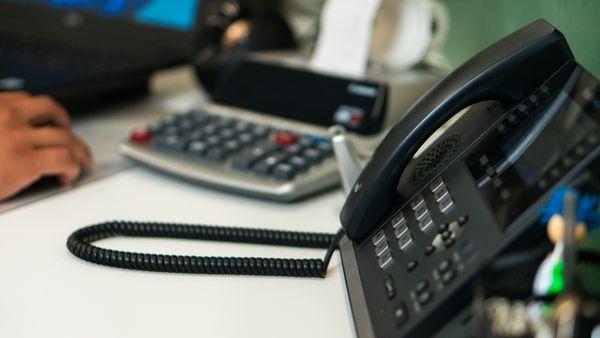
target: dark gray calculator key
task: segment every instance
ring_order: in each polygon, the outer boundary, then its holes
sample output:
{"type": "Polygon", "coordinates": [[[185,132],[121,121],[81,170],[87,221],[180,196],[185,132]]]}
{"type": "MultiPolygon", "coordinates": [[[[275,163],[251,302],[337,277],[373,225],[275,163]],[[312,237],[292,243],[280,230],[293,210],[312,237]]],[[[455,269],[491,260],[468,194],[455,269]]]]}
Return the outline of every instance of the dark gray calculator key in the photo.
{"type": "Polygon", "coordinates": [[[217,127],[222,128],[226,128],[231,127],[234,123],[234,122],[231,118],[223,117],[216,121],[216,123],[217,127]]]}
{"type": "Polygon", "coordinates": [[[253,171],[257,174],[263,176],[268,176],[276,165],[280,163],[279,159],[275,156],[270,156],[265,159],[261,161],[254,166],[253,171]]]}
{"type": "Polygon", "coordinates": [[[295,171],[294,167],[289,164],[283,163],[281,163],[276,166],[273,172],[273,176],[278,180],[289,180],[293,179],[296,174],[296,169],[295,171]]]}
{"type": "Polygon", "coordinates": [[[252,165],[255,161],[256,157],[250,152],[242,152],[244,153],[240,154],[233,159],[232,164],[233,168],[239,170],[249,170],[252,165]]]}
{"type": "Polygon", "coordinates": [[[228,153],[225,149],[218,147],[214,147],[212,148],[211,148],[207,151],[206,156],[209,160],[216,162],[221,162],[227,157],[228,153]]]}
{"type": "Polygon", "coordinates": [[[177,125],[180,129],[185,130],[190,130],[194,128],[195,126],[195,122],[190,119],[186,118],[179,121],[178,121],[177,125]]]}
{"type": "Polygon", "coordinates": [[[152,123],[147,126],[148,130],[149,130],[154,134],[160,134],[164,129],[164,125],[161,123],[152,123]]]}
{"type": "Polygon", "coordinates": [[[301,153],[303,149],[302,146],[296,143],[285,148],[285,150],[288,154],[293,156],[301,153]]]}
{"type": "Polygon", "coordinates": [[[179,133],[179,129],[177,127],[173,126],[168,126],[163,129],[163,134],[168,135],[176,135],[179,133]]]}
{"type": "Polygon", "coordinates": [[[158,139],[158,144],[164,147],[171,149],[178,150],[182,150],[184,149],[186,145],[186,141],[183,139],[175,135],[170,135],[158,139]]]}
{"type": "Polygon", "coordinates": [[[190,114],[189,118],[196,124],[201,124],[206,123],[209,119],[209,118],[206,114],[197,112],[193,112],[195,113],[190,114]]]}
{"type": "Polygon", "coordinates": [[[281,148],[278,144],[267,142],[268,143],[264,143],[257,145],[251,149],[251,153],[258,158],[266,157],[267,156],[275,152],[281,148]]]}
{"type": "Polygon", "coordinates": [[[265,160],[266,161],[273,165],[273,166],[283,162],[283,161],[287,160],[289,156],[286,153],[282,152],[277,152],[267,157],[265,160]]]}
{"type": "Polygon", "coordinates": [[[230,140],[225,142],[224,147],[227,151],[232,152],[234,152],[240,149],[240,143],[236,140],[230,140]]]}
{"type": "Polygon", "coordinates": [[[213,135],[206,138],[206,143],[210,146],[216,146],[220,144],[223,141],[222,138],[216,135],[213,135]]]}
{"type": "Polygon", "coordinates": [[[234,124],[233,128],[238,132],[248,132],[253,126],[253,124],[249,122],[245,121],[238,121],[234,124]]]}
{"type": "Polygon", "coordinates": [[[173,124],[177,121],[177,117],[173,114],[165,117],[161,120],[161,123],[166,126],[168,125],[172,125],[173,124]]]}
{"type": "Polygon", "coordinates": [[[188,136],[191,141],[199,141],[203,139],[205,135],[204,134],[201,130],[195,130],[191,132],[190,132],[188,136]]]}
{"type": "Polygon", "coordinates": [[[215,124],[209,124],[205,126],[202,129],[203,132],[208,135],[216,133],[219,129],[217,125],[215,124]]]}
{"type": "Polygon", "coordinates": [[[305,150],[302,154],[303,157],[307,159],[307,161],[313,164],[320,162],[322,159],[322,154],[318,150],[311,148],[305,150]]]}
{"type": "Polygon", "coordinates": [[[232,128],[227,128],[220,130],[219,135],[225,139],[229,139],[233,137],[236,133],[232,128]]]}
{"type": "Polygon", "coordinates": [[[327,156],[333,153],[333,148],[331,143],[327,142],[319,142],[316,147],[323,155],[327,156]]]}
{"type": "Polygon", "coordinates": [[[204,154],[208,148],[207,144],[205,142],[199,141],[192,141],[188,146],[188,151],[191,153],[195,155],[199,155],[200,156],[204,154]]]}
{"type": "Polygon", "coordinates": [[[251,143],[255,140],[255,136],[249,133],[243,133],[238,136],[238,141],[243,145],[247,145],[251,143]]]}
{"type": "Polygon", "coordinates": [[[289,163],[295,167],[297,171],[301,172],[306,170],[308,169],[310,165],[307,160],[299,156],[294,156],[289,159],[289,163]]]}
{"type": "Polygon", "coordinates": [[[269,134],[270,130],[271,129],[265,126],[259,125],[253,128],[252,133],[258,137],[262,138],[267,136],[269,134]]]}
{"type": "Polygon", "coordinates": [[[298,140],[298,144],[302,147],[305,148],[312,147],[314,144],[314,140],[312,137],[308,136],[303,136],[298,140]]]}
{"type": "Polygon", "coordinates": [[[233,160],[232,164],[235,169],[242,170],[249,170],[253,164],[267,156],[268,156],[279,149],[278,145],[270,143],[262,143],[264,144],[257,145],[248,150],[247,150],[236,156],[233,160]]]}

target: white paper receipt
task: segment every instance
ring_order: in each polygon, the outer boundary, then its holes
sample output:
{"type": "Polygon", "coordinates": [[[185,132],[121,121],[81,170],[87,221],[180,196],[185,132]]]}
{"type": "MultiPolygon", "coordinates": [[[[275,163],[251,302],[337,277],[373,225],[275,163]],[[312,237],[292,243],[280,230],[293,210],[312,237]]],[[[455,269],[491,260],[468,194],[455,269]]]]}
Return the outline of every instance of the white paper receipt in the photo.
{"type": "Polygon", "coordinates": [[[317,71],[352,77],[363,77],[366,70],[374,21],[382,0],[327,0],[322,11],[319,37],[311,61],[311,68],[317,71]]]}

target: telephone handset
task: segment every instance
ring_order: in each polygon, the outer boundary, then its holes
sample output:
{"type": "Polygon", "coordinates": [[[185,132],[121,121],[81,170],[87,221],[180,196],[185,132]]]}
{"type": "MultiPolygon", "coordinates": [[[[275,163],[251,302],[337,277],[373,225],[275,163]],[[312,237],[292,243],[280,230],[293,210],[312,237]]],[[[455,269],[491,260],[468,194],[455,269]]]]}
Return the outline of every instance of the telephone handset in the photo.
{"type": "Polygon", "coordinates": [[[562,34],[544,20],[538,20],[494,44],[455,70],[427,93],[409,109],[405,118],[393,127],[376,150],[349,193],[340,216],[346,235],[352,240],[360,240],[369,234],[393,204],[397,202],[396,185],[405,167],[427,138],[453,116],[466,107],[483,100],[496,100],[509,106],[529,95],[537,87],[559,69],[573,60],[573,56],[562,34]]]}

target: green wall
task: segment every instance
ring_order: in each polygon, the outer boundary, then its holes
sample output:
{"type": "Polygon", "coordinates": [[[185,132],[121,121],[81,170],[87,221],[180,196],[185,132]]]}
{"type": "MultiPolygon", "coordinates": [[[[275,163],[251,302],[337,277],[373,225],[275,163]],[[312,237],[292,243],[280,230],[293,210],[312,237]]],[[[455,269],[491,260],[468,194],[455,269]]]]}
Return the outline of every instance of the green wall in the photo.
{"type": "Polygon", "coordinates": [[[441,0],[448,8],[450,19],[450,29],[444,52],[453,68],[459,65],[484,48],[502,37],[536,19],[543,18],[558,28],[566,37],[578,61],[596,76],[600,78],[600,0],[441,0]]]}

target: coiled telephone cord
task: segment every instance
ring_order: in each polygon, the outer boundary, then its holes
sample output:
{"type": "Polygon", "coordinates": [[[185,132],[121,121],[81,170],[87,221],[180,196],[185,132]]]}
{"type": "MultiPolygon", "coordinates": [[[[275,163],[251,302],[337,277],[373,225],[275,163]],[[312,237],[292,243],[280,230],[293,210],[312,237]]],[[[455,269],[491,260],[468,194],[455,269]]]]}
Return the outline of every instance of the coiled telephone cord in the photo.
{"type": "Polygon", "coordinates": [[[332,255],[344,233],[341,228],[336,234],[284,231],[214,226],[165,223],[117,221],[109,221],[80,229],[71,234],[67,241],[67,248],[74,255],[86,261],[107,266],[126,269],[162,272],[200,274],[254,275],[300,277],[317,277],[324,278],[332,255]],[[312,248],[328,248],[324,259],[300,259],[245,257],[219,257],[149,254],[106,249],[91,244],[96,241],[117,236],[187,239],[273,245],[312,248]]]}

